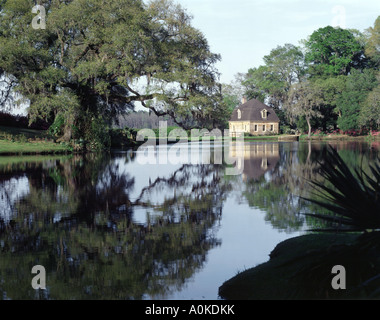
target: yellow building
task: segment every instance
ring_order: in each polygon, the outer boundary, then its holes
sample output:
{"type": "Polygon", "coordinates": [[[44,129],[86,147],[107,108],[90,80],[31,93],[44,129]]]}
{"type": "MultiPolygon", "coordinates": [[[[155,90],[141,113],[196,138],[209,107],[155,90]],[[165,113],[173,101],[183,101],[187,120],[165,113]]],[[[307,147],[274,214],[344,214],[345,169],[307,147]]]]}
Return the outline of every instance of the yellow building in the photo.
{"type": "Polygon", "coordinates": [[[235,144],[231,144],[229,148],[229,156],[234,159],[242,161],[237,163],[238,169],[242,169],[242,177],[244,181],[250,180],[254,180],[259,181],[266,172],[274,170],[277,164],[280,159],[279,147],[279,143],[275,142],[271,143],[262,143],[248,143],[241,145],[235,144]]]}
{"type": "Polygon", "coordinates": [[[242,104],[233,111],[231,118],[229,122],[229,128],[230,136],[240,136],[245,133],[249,133],[253,135],[258,135],[279,134],[279,124],[280,120],[272,108],[264,104],[258,100],[254,99],[247,101],[243,99],[242,104]]]}

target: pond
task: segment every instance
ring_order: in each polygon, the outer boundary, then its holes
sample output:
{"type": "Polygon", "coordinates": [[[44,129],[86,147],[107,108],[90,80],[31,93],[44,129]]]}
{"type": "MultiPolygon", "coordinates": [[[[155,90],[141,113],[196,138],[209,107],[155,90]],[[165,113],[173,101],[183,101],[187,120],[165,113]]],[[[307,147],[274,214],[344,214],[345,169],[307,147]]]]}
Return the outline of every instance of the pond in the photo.
{"type": "MultiPolygon", "coordinates": [[[[243,146],[235,142],[229,145],[200,143],[165,145],[101,154],[61,156],[34,156],[0,157],[0,299],[159,299],[218,300],[218,288],[227,280],[243,270],[267,261],[270,253],[280,241],[306,233],[309,228],[319,226],[320,222],[305,217],[304,213],[322,210],[299,197],[310,197],[310,180],[320,179],[318,173],[320,161],[328,161],[326,154],[327,143],[315,142],[245,142],[243,146]],[[46,290],[34,290],[31,285],[32,267],[40,264],[46,269],[46,290]],[[234,165],[231,160],[235,159],[235,173],[231,169],[234,165]]],[[[379,145],[373,142],[330,142],[350,167],[361,166],[366,169],[379,155],[379,145]]]]}

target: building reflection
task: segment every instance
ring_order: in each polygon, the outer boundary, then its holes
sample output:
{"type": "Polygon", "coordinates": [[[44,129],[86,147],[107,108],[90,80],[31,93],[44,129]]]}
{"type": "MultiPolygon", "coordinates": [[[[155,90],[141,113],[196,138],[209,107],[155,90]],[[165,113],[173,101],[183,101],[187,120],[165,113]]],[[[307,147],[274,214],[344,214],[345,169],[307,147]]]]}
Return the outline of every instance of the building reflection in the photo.
{"type": "Polygon", "coordinates": [[[237,144],[231,145],[229,150],[230,154],[230,157],[237,158],[238,160],[237,165],[239,169],[242,169],[242,176],[244,181],[253,180],[259,180],[265,173],[274,169],[280,158],[279,147],[279,143],[246,143],[242,144],[237,144]]]}

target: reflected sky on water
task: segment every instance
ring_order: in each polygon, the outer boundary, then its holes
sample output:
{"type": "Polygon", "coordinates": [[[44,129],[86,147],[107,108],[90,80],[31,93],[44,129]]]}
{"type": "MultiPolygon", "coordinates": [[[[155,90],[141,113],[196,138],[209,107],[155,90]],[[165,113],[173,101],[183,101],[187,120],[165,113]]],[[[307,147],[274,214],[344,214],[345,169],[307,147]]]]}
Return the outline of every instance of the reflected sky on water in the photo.
{"type": "MultiPolygon", "coordinates": [[[[109,155],[97,155],[0,157],[0,292],[4,299],[218,299],[218,287],[238,272],[267,261],[269,253],[280,241],[305,233],[315,222],[305,220],[303,213],[321,210],[298,197],[308,196],[310,191],[308,180],[318,178],[319,161],[329,161],[325,157],[327,144],[295,142],[283,143],[247,142],[243,145],[203,144],[199,143],[168,145],[136,150],[116,151],[109,155]],[[47,274],[47,290],[41,294],[31,288],[31,268],[38,263],[46,267],[47,274]],[[235,166],[240,174],[233,175],[225,174],[235,166]]],[[[337,142],[332,144],[351,167],[360,165],[367,169],[380,153],[377,143],[337,142]]]]}

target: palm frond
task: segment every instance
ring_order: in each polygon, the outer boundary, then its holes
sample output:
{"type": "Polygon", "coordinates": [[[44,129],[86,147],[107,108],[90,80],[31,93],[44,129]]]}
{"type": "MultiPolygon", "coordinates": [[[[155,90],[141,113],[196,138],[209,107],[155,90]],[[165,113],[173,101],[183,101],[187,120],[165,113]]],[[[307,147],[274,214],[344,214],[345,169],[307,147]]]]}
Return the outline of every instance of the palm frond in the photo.
{"type": "MultiPolygon", "coordinates": [[[[312,185],[317,192],[318,199],[302,198],[316,204],[332,212],[335,215],[321,214],[315,213],[306,215],[337,224],[339,230],[345,231],[349,230],[353,231],[371,229],[380,229],[380,165],[376,163],[370,166],[370,170],[373,176],[371,177],[361,169],[355,169],[353,173],[341,158],[336,150],[330,147],[328,151],[328,157],[325,162],[319,163],[321,167],[321,176],[327,181],[331,183],[332,187],[326,185],[315,181],[311,181],[312,185]]],[[[333,228],[328,231],[337,230],[337,228],[333,228]]]]}

